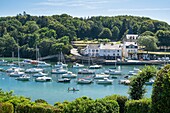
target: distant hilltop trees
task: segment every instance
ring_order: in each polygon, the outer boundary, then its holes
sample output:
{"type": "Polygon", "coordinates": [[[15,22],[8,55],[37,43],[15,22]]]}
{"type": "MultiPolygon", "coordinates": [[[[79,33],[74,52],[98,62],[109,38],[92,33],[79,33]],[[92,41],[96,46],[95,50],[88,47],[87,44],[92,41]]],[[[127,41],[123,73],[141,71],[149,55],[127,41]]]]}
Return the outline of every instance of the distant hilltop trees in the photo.
{"type": "Polygon", "coordinates": [[[153,35],[158,37],[159,46],[166,46],[170,45],[169,39],[170,37],[170,26],[165,22],[160,21],[151,19],[146,17],[128,16],[116,16],[114,17],[100,16],[84,18],[73,17],[67,14],[48,16],[32,16],[23,11],[23,14],[18,14],[17,16],[9,17],[11,16],[5,17],[0,17],[0,56],[11,56],[11,52],[17,52],[17,47],[21,48],[20,49],[20,57],[35,58],[36,45],[39,48],[41,56],[53,55],[61,51],[65,54],[69,54],[70,50],[72,47],[70,42],[75,40],[94,39],[103,39],[107,38],[113,41],[118,41],[122,40],[128,34],[148,35],[152,36],[153,35]]]}

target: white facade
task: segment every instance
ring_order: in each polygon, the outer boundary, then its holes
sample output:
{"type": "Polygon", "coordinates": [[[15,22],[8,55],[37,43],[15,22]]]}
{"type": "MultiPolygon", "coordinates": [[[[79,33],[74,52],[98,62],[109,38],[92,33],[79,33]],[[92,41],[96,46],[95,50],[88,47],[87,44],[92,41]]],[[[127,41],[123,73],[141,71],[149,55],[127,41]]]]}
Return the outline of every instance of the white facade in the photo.
{"type": "Polygon", "coordinates": [[[101,44],[90,44],[85,47],[87,48],[84,48],[83,53],[83,54],[87,56],[91,56],[95,57],[99,56],[99,51],[100,47],[99,49],[100,45],[101,44]]]}
{"type": "Polygon", "coordinates": [[[123,55],[125,58],[132,59],[137,59],[138,46],[136,42],[124,42],[123,47],[123,55]]]}
{"type": "Polygon", "coordinates": [[[106,45],[102,44],[101,43],[100,48],[99,56],[111,56],[118,57],[122,57],[122,46],[119,44],[113,45],[115,44],[104,44],[106,45]]]}
{"type": "Polygon", "coordinates": [[[122,56],[122,45],[120,44],[113,44],[107,43],[109,44],[104,44],[100,43],[102,44],[93,44],[87,45],[85,49],[83,50],[83,54],[87,56],[96,57],[110,57],[111,59],[116,58],[121,58],[122,56]]]}

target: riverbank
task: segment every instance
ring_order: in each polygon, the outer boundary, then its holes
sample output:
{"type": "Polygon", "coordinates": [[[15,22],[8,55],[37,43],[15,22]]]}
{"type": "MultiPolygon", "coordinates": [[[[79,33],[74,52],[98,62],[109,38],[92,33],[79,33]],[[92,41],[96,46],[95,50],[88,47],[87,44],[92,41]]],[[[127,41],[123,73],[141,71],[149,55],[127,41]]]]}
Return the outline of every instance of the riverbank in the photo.
{"type": "Polygon", "coordinates": [[[107,65],[114,65],[116,63],[118,65],[158,65],[170,63],[170,61],[166,61],[154,60],[145,61],[137,60],[129,60],[126,62],[119,61],[121,62],[119,62],[115,60],[105,60],[104,64],[107,65]]]}

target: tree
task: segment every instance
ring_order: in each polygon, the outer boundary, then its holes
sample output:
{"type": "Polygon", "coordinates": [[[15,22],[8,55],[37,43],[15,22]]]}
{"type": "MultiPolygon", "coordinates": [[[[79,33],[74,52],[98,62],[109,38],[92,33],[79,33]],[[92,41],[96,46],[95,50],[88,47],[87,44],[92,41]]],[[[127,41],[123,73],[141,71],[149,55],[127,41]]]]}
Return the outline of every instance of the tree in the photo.
{"type": "Polygon", "coordinates": [[[114,26],[112,30],[110,31],[112,31],[112,35],[113,39],[111,40],[118,40],[120,31],[118,27],[114,26]]]}
{"type": "Polygon", "coordinates": [[[170,108],[169,110],[170,102],[170,66],[169,64],[167,65],[162,69],[160,70],[156,76],[156,78],[155,82],[153,86],[152,97],[151,95],[152,101],[152,112],[155,113],[170,113],[170,108]]]}
{"type": "Polygon", "coordinates": [[[157,48],[157,42],[158,42],[157,38],[156,38],[152,36],[141,36],[138,40],[139,45],[141,46],[145,46],[145,50],[150,51],[156,50],[157,48]]]}
{"type": "Polygon", "coordinates": [[[2,52],[4,53],[0,53],[7,57],[11,57],[11,53],[13,52],[17,52],[17,48],[18,46],[16,42],[13,37],[12,37],[8,34],[4,35],[1,39],[0,37],[0,42],[2,45],[1,44],[2,52]]]}
{"type": "Polygon", "coordinates": [[[45,38],[41,40],[38,45],[40,52],[40,53],[42,57],[50,55],[53,53],[52,50],[52,45],[56,43],[56,41],[54,40],[52,40],[48,38],[45,38]]]}
{"type": "Polygon", "coordinates": [[[112,36],[112,34],[109,28],[103,28],[103,29],[99,35],[100,38],[109,38],[109,40],[112,36]]]}
{"type": "Polygon", "coordinates": [[[146,89],[144,87],[145,82],[149,81],[149,79],[155,76],[157,72],[157,71],[156,67],[152,66],[145,66],[142,70],[142,72],[139,72],[137,75],[133,77],[130,83],[130,87],[129,92],[130,98],[136,100],[142,99],[146,91],[146,89]]]}
{"type": "Polygon", "coordinates": [[[26,32],[28,33],[32,33],[39,29],[39,27],[36,23],[35,21],[27,21],[25,25],[26,27],[26,32]]]}
{"type": "Polygon", "coordinates": [[[161,46],[170,46],[170,31],[166,31],[160,30],[156,32],[156,36],[157,36],[159,42],[158,45],[161,46]]]}
{"type": "Polygon", "coordinates": [[[145,31],[145,32],[140,35],[143,36],[155,36],[155,34],[153,32],[149,31],[145,31]]]}

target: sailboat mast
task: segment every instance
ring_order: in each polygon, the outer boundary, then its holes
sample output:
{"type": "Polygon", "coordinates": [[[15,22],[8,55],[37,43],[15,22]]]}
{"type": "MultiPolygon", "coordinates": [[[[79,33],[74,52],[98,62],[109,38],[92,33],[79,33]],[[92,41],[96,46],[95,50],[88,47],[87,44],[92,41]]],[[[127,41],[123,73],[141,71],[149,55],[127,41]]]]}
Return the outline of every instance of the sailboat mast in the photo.
{"type": "Polygon", "coordinates": [[[19,47],[19,43],[17,39],[18,49],[18,64],[19,68],[20,66],[19,60],[20,60],[19,57],[20,59],[19,47]]]}
{"type": "Polygon", "coordinates": [[[116,53],[115,55],[115,68],[116,66],[116,53]]]}

